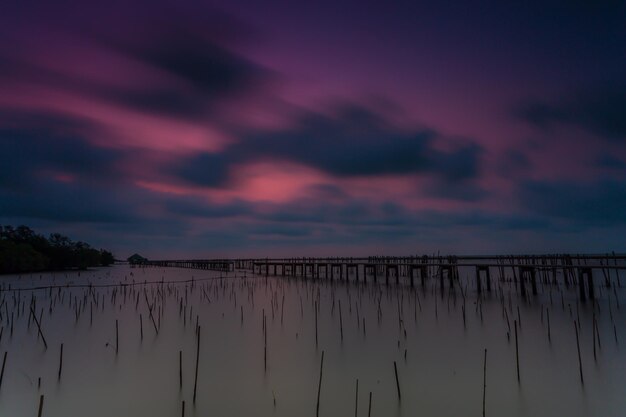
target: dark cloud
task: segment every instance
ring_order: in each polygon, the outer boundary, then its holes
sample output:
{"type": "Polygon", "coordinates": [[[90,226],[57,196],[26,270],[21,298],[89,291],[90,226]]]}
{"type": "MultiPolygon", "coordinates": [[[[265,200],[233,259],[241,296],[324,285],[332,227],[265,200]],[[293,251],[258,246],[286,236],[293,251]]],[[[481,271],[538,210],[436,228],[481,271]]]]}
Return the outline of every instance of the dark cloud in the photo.
{"type": "Polygon", "coordinates": [[[212,114],[217,106],[225,99],[237,96],[245,96],[257,91],[274,77],[271,72],[235,53],[208,36],[205,29],[197,28],[161,27],[159,32],[139,43],[126,44],[118,43],[113,46],[123,54],[144,63],[149,68],[166,74],[171,78],[171,82],[144,88],[128,89],[107,89],[97,92],[104,97],[111,99],[119,104],[142,110],[202,121],[212,114]]]}
{"type": "Polygon", "coordinates": [[[294,128],[280,131],[244,134],[237,143],[218,154],[206,154],[190,157],[171,170],[173,174],[192,184],[214,187],[225,185],[228,178],[228,169],[234,164],[262,160],[287,161],[300,163],[326,172],[337,177],[362,177],[388,175],[429,174],[451,182],[479,177],[479,164],[482,148],[474,143],[465,144],[448,151],[437,150],[433,143],[437,136],[435,132],[426,130],[406,132],[394,128],[373,112],[357,106],[346,106],[333,117],[310,112],[302,116],[294,128]]]}
{"type": "Polygon", "coordinates": [[[183,216],[206,218],[225,218],[250,215],[254,214],[254,206],[250,203],[240,200],[236,200],[232,202],[223,204],[211,203],[199,198],[182,197],[168,199],[164,204],[167,211],[172,214],[183,216]]]}
{"type": "Polygon", "coordinates": [[[482,200],[488,196],[489,192],[475,181],[468,180],[455,182],[447,181],[436,181],[426,186],[422,191],[428,196],[440,199],[452,200],[470,202],[474,202],[482,200]]]}
{"type": "Polygon", "coordinates": [[[324,200],[320,200],[313,198],[305,198],[282,204],[273,204],[264,206],[262,210],[256,217],[267,221],[280,222],[290,222],[320,224],[345,224],[349,225],[369,223],[378,223],[387,221],[387,218],[377,216],[380,212],[380,207],[368,201],[348,198],[338,202],[331,202],[324,200]]]}
{"type": "MultiPolygon", "coordinates": [[[[392,248],[402,248],[403,253],[409,253],[414,243],[432,248],[435,244],[467,249],[463,242],[475,241],[480,236],[479,240],[493,239],[491,246],[502,244],[502,236],[514,236],[520,233],[535,233],[540,234],[562,232],[562,228],[557,227],[540,215],[515,212],[501,213],[483,209],[465,210],[456,209],[448,211],[428,209],[412,210],[393,202],[373,203],[369,201],[351,200],[334,204],[302,200],[272,207],[270,213],[254,214],[255,225],[261,223],[268,236],[255,235],[255,240],[267,239],[274,242],[283,238],[286,243],[295,238],[304,238],[298,241],[305,245],[326,244],[338,244],[351,246],[355,244],[373,243],[388,245],[392,248]],[[275,230],[284,232],[284,237],[279,233],[271,233],[275,230]],[[450,230],[454,230],[454,238],[450,234],[450,230]],[[455,247],[453,241],[459,242],[455,247]]],[[[255,230],[253,225],[241,224],[233,228],[240,234],[244,247],[248,232],[255,230]]]]}
{"type": "Polygon", "coordinates": [[[80,183],[66,183],[43,179],[32,185],[28,191],[14,190],[0,190],[0,218],[16,218],[39,219],[76,223],[129,223],[140,220],[141,216],[137,213],[141,201],[131,193],[122,191],[113,187],[95,190],[87,185],[80,183]]]}
{"type": "Polygon", "coordinates": [[[98,128],[95,124],[87,120],[78,119],[70,116],[40,110],[28,109],[30,110],[18,109],[0,109],[0,129],[4,131],[12,131],[34,134],[51,136],[52,135],[78,138],[82,132],[91,131],[98,128]]]}
{"type": "Polygon", "coordinates": [[[0,188],[28,187],[35,177],[48,176],[53,174],[74,175],[79,176],[83,179],[110,181],[119,176],[116,166],[124,154],[119,151],[92,146],[78,137],[64,136],[52,134],[43,130],[0,130],[0,188]]]}
{"type": "Polygon", "coordinates": [[[582,128],[608,140],[623,142],[626,138],[626,89],[623,85],[609,88],[604,88],[593,91],[588,91],[567,98],[555,103],[550,103],[538,101],[525,104],[518,111],[518,115],[528,122],[542,129],[549,129],[556,125],[569,125],[582,128]]]}
{"type": "Polygon", "coordinates": [[[596,166],[601,168],[619,172],[626,172],[626,160],[617,157],[613,155],[606,154],[599,157],[596,161],[596,166]]]}
{"type": "Polygon", "coordinates": [[[257,224],[252,226],[247,230],[252,239],[260,238],[265,239],[280,238],[284,239],[303,238],[312,236],[314,231],[309,227],[304,227],[298,224],[290,224],[275,223],[271,224],[257,224]]]}
{"type": "Polygon", "coordinates": [[[141,45],[140,49],[136,51],[136,55],[151,65],[164,70],[176,77],[188,83],[193,89],[201,92],[211,98],[217,98],[239,92],[246,91],[253,86],[254,79],[262,77],[262,72],[256,65],[213,43],[192,32],[179,32],[175,34],[164,34],[152,43],[141,45]]]}
{"type": "Polygon", "coordinates": [[[206,118],[211,107],[211,103],[207,97],[196,91],[165,86],[153,86],[148,88],[133,90],[127,89],[93,88],[87,94],[94,94],[99,98],[139,111],[190,120],[196,120],[206,118]]]}
{"type": "Polygon", "coordinates": [[[256,230],[255,224],[272,225],[292,225],[299,228],[315,230],[322,228],[341,228],[358,229],[362,228],[397,229],[404,228],[409,231],[416,229],[435,228],[446,226],[488,226],[498,229],[517,229],[525,226],[532,227],[538,224],[545,227],[545,222],[539,222],[537,217],[512,213],[505,215],[477,209],[471,211],[459,210],[443,211],[427,209],[411,210],[398,203],[387,201],[377,203],[367,200],[347,197],[332,202],[311,198],[302,198],[284,203],[257,203],[253,204],[243,201],[226,204],[217,204],[198,199],[180,197],[169,201],[165,204],[170,213],[201,218],[238,218],[245,221],[252,219],[252,223],[246,222],[241,223],[238,229],[243,234],[256,230]]]}
{"type": "MultiPolygon", "coordinates": [[[[74,94],[78,94],[88,99],[152,114],[156,114],[202,122],[213,116],[217,108],[223,100],[240,95],[245,96],[258,90],[271,78],[269,72],[222,47],[207,41],[196,41],[195,50],[181,40],[179,46],[171,42],[169,46],[180,55],[167,50],[155,51],[155,56],[140,55],[146,51],[119,50],[119,53],[126,54],[125,58],[132,60],[143,60],[147,78],[153,77],[160,70],[170,78],[157,82],[138,82],[133,85],[118,85],[113,82],[83,77],[65,69],[53,69],[30,62],[11,61],[10,71],[2,75],[15,81],[40,84],[74,94]]],[[[158,38],[147,41],[146,48],[159,44],[158,38]]],[[[96,44],[92,47],[97,50],[101,45],[96,44]]]]}
{"type": "Polygon", "coordinates": [[[230,163],[229,158],[238,159],[237,155],[226,155],[219,153],[212,154],[208,153],[201,153],[183,159],[178,162],[173,164],[170,168],[170,172],[177,177],[188,183],[210,187],[221,187],[226,185],[230,178],[230,163]]]}
{"type": "Polygon", "coordinates": [[[63,125],[63,121],[52,118],[45,118],[51,128],[46,129],[35,123],[33,129],[9,130],[0,130],[0,218],[14,218],[83,223],[141,223],[146,217],[143,210],[150,205],[161,201],[155,194],[134,186],[126,171],[128,163],[139,155],[131,150],[124,150],[94,146],[77,135],[57,134],[54,127],[63,125]]]}
{"type": "Polygon", "coordinates": [[[233,45],[254,31],[240,20],[199,2],[175,5],[166,1],[139,1],[132,4],[113,2],[104,7],[62,0],[65,7],[40,5],[30,13],[25,14],[22,8],[8,8],[5,29],[6,35],[11,41],[0,45],[0,75],[9,80],[50,87],[122,107],[174,117],[205,121],[225,98],[250,94],[275,77],[272,72],[234,52],[233,45]],[[92,66],[87,64],[88,71],[78,71],[74,68],[90,60],[97,60],[102,63],[102,73],[109,72],[110,76],[94,76],[92,66]],[[125,78],[138,82],[117,84],[125,78]],[[63,57],[64,61],[56,61],[55,56],[63,57]]]}
{"type": "Polygon", "coordinates": [[[517,177],[521,174],[527,172],[532,168],[532,164],[527,154],[517,149],[509,149],[502,154],[498,159],[496,169],[499,175],[506,178],[513,178],[517,177]]]}
{"type": "Polygon", "coordinates": [[[519,189],[519,204],[531,212],[552,219],[566,221],[574,227],[583,228],[594,226],[608,226],[626,223],[626,185],[625,181],[609,180],[598,180],[590,183],[580,183],[564,181],[558,182],[527,181],[520,184],[519,189]]]}
{"type": "Polygon", "coordinates": [[[238,200],[228,203],[217,203],[198,198],[180,196],[169,199],[162,204],[168,213],[185,217],[253,220],[245,225],[253,232],[255,224],[284,225],[295,224],[305,227],[319,227],[323,225],[374,226],[397,226],[411,223],[412,214],[401,206],[392,202],[374,203],[368,200],[351,198],[344,194],[341,198],[330,199],[321,199],[311,196],[283,203],[253,203],[242,200],[238,200]]]}
{"type": "Polygon", "coordinates": [[[438,151],[432,146],[437,134],[426,130],[406,133],[395,129],[374,113],[356,106],[349,106],[339,111],[334,117],[310,113],[301,118],[296,128],[286,131],[252,135],[245,138],[237,148],[237,153],[248,158],[263,157],[296,161],[320,169],[338,177],[387,175],[419,173],[432,173],[452,180],[477,176],[478,170],[478,158],[481,148],[473,143],[448,152],[438,151]]]}

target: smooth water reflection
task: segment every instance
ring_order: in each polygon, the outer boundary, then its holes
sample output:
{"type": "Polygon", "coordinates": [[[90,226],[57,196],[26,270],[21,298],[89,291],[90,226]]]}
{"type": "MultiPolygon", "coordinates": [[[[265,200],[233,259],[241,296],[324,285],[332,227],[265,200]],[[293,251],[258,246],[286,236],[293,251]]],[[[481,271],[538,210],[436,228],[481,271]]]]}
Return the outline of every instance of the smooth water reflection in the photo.
{"type": "MultiPolygon", "coordinates": [[[[498,283],[492,294],[485,294],[481,303],[473,289],[440,292],[434,279],[426,288],[377,284],[333,283],[299,279],[254,277],[240,272],[227,274],[185,269],[132,269],[126,265],[94,271],[3,277],[0,353],[9,352],[0,394],[0,416],[35,416],[41,393],[45,396],[43,416],[179,416],[185,400],[186,416],[315,416],[321,352],[325,352],[320,404],[320,416],[352,416],[358,403],[358,415],[367,416],[369,395],[372,391],[372,416],[482,416],[484,348],[487,352],[486,414],[494,416],[626,416],[626,359],[621,345],[626,342],[623,307],[619,309],[612,289],[599,289],[596,311],[600,344],[593,355],[593,304],[578,305],[575,287],[561,295],[561,288],[543,288],[540,296],[529,303],[518,300],[513,283],[498,283]],[[517,380],[514,333],[506,334],[519,316],[521,320],[519,339],[521,384],[517,380]],[[201,329],[196,404],[193,400],[196,353],[196,319],[201,329]],[[46,350],[28,313],[33,297],[36,315],[41,315],[46,350]],[[580,380],[574,323],[579,317],[584,386],[580,380]],[[267,371],[264,359],[263,312],[267,322],[267,371]],[[129,284],[163,280],[162,284],[98,287],[107,284],[129,284]],[[398,400],[393,363],[397,363],[402,399],[398,400]],[[64,345],[63,373],[58,381],[60,344],[64,345]],[[182,354],[183,385],[179,388],[179,350],[182,354]],[[116,355],[115,320],[119,325],[119,350],[116,355]],[[61,285],[54,289],[15,290],[49,285],[61,285]],[[68,284],[90,284],[95,287],[62,287],[68,284]],[[316,341],[315,307],[319,300],[316,341]],[[548,338],[547,310],[550,316],[550,342],[548,338]],[[154,325],[147,305],[153,305],[154,325]],[[355,394],[357,378],[359,382],[358,401],[355,394]],[[14,316],[12,337],[10,314],[14,316]],[[140,313],[144,331],[141,339],[140,313]]],[[[615,294],[623,303],[621,288],[615,294]]]]}

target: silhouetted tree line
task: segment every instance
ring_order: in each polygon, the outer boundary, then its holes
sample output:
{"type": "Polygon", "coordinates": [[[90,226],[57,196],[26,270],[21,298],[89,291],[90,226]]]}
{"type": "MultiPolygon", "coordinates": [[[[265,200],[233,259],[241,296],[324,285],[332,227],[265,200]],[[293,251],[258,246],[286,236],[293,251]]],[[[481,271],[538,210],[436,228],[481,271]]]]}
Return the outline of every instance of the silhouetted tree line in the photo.
{"type": "Polygon", "coordinates": [[[98,250],[93,248],[88,244],[80,241],[74,242],[69,238],[58,233],[53,233],[47,238],[36,233],[28,227],[23,225],[18,227],[8,226],[0,226],[0,273],[15,273],[48,270],[81,269],[97,266],[107,266],[113,264],[115,260],[112,253],[103,249],[98,250]]]}

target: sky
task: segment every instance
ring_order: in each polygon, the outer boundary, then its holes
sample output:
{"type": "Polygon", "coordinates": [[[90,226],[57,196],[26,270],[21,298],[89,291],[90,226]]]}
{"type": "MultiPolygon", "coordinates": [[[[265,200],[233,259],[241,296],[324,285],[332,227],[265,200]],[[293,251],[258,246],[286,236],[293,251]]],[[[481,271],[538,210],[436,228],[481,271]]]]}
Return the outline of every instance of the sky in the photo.
{"type": "Polygon", "coordinates": [[[25,224],[42,233],[59,232],[113,251],[119,259],[136,252],[151,258],[410,255],[428,253],[482,254],[626,251],[626,1],[451,2],[381,1],[161,1],[5,1],[0,4],[0,224],[25,224]]]}

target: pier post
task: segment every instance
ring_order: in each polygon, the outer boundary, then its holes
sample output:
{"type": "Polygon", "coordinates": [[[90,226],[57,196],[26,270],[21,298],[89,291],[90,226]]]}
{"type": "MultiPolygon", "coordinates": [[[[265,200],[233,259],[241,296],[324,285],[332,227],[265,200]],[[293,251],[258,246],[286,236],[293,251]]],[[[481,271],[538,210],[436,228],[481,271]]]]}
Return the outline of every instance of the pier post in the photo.
{"type": "MultiPolygon", "coordinates": [[[[589,298],[592,300],[596,299],[595,298],[595,294],[593,280],[593,276],[592,269],[590,268],[586,268],[582,269],[582,274],[587,276],[587,283],[589,294],[589,298]]],[[[582,275],[581,278],[582,280],[582,275]]]]}
{"type": "Polygon", "coordinates": [[[579,291],[581,303],[586,301],[586,296],[583,276],[583,272],[579,267],[578,272],[578,277],[579,291]]]}
{"type": "Polygon", "coordinates": [[[526,299],[526,291],[524,275],[524,270],[522,267],[518,267],[519,278],[520,284],[520,291],[524,299],[526,299]]]}
{"type": "Polygon", "coordinates": [[[440,286],[440,290],[442,294],[442,298],[443,297],[444,285],[444,272],[443,274],[444,269],[442,265],[439,265],[439,269],[438,274],[439,272],[440,286]]]}

